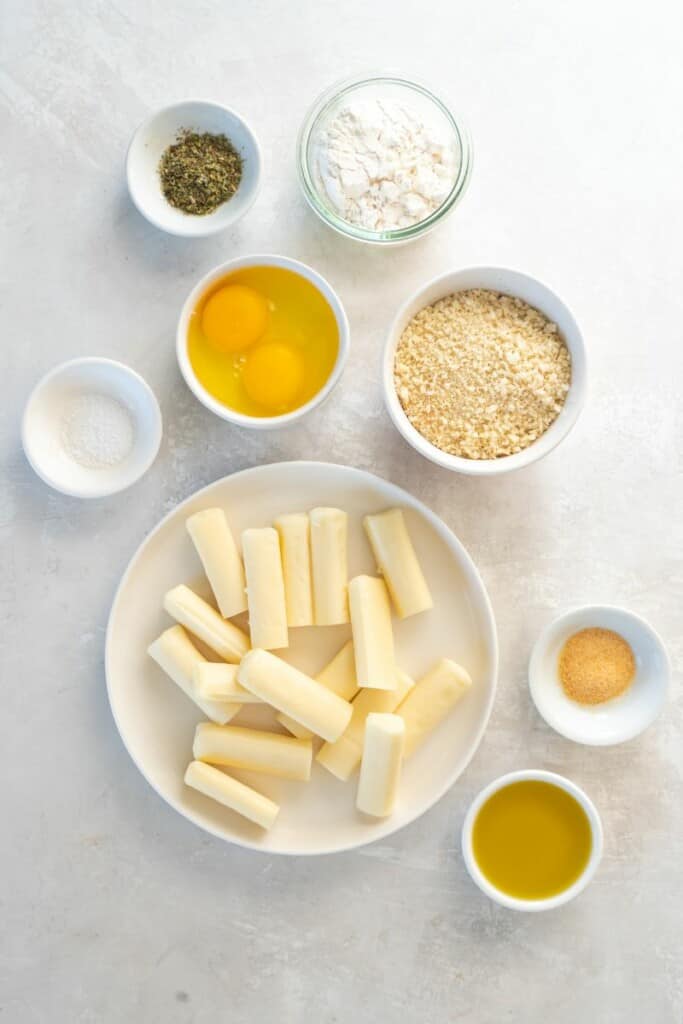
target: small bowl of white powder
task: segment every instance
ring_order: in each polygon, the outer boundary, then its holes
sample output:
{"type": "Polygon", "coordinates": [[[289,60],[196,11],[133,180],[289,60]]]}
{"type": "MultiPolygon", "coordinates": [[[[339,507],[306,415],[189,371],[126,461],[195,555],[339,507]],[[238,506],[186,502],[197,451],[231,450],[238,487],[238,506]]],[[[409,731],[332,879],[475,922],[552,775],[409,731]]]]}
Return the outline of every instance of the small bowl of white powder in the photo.
{"type": "Polygon", "coordinates": [[[401,78],[382,75],[355,79],[339,83],[320,96],[307,115],[299,135],[297,160],[300,183],[306,199],[323,221],[343,235],[372,244],[401,244],[428,233],[450,213],[463,195],[471,174],[472,154],[469,136],[462,122],[427,87],[401,78]]]}
{"type": "Polygon", "coordinates": [[[82,498],[103,497],[124,490],[141,477],[152,464],[158,452],[162,434],[162,417],[156,397],[143,379],[127,366],[109,359],[86,357],[58,365],[41,379],[29,397],[22,420],[22,440],[25,453],[33,469],[47,484],[64,494],[82,498]]]}

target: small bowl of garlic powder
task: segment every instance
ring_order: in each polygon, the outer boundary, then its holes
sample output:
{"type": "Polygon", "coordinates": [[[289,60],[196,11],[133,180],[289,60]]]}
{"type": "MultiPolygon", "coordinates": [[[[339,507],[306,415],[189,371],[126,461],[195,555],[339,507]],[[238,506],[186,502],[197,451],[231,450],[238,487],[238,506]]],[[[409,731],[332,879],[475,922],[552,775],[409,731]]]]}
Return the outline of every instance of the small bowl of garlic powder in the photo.
{"type": "Polygon", "coordinates": [[[29,397],[22,420],[22,442],[27,459],[38,476],[51,487],[66,495],[82,498],[97,498],[114,494],[130,486],[149,469],[157,455],[162,437],[162,419],[157,399],[143,378],[122,363],[103,358],[85,357],[58,365],[40,380],[29,397]]]}
{"type": "Polygon", "coordinates": [[[532,651],[529,666],[529,687],[535,706],[546,723],[566,738],[578,743],[595,746],[613,745],[633,739],[651,725],[664,707],[670,680],[670,664],[663,642],[654,629],[643,619],[630,611],[612,606],[591,605],[573,609],[551,622],[540,635],[532,651]]]}
{"type": "Polygon", "coordinates": [[[472,150],[467,130],[442,101],[423,85],[386,74],[346,80],[331,87],[316,100],[305,119],[298,138],[297,164],[300,183],[307,202],[325,223],[349,238],[377,245],[393,245],[414,240],[432,230],[451,212],[466,190],[472,168],[472,150]]]}

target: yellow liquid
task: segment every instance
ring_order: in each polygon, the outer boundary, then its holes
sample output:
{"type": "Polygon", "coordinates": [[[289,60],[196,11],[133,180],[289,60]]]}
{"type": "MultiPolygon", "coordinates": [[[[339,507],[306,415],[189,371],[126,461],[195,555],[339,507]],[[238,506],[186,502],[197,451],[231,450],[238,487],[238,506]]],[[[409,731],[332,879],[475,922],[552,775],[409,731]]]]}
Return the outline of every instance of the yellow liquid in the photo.
{"type": "Polygon", "coordinates": [[[582,874],[588,862],[592,846],[591,827],[587,816],[580,804],[565,790],[544,781],[529,780],[512,783],[495,792],[478,811],[473,828],[473,850],[478,866],[489,882],[503,893],[519,899],[536,900],[550,898],[569,888],[582,874]]]}
{"type": "Polygon", "coordinates": [[[188,330],[188,355],[197,378],[214,398],[235,411],[254,417],[263,417],[286,414],[307,403],[323,388],[335,365],[339,346],[339,334],[335,316],[327,301],[313,284],[292,271],[277,267],[263,266],[238,270],[213,283],[197,304],[191,315],[188,330]],[[202,313],[207,302],[214,293],[230,285],[243,285],[256,291],[267,300],[269,315],[266,330],[254,343],[239,351],[221,351],[206,338],[202,330],[202,313]],[[253,373],[262,375],[255,381],[262,396],[277,395],[279,384],[268,370],[267,361],[257,356],[252,365],[250,396],[245,387],[245,368],[254,353],[266,345],[271,353],[273,343],[289,352],[296,365],[296,393],[280,401],[275,397],[269,406],[254,400],[253,373]]]}

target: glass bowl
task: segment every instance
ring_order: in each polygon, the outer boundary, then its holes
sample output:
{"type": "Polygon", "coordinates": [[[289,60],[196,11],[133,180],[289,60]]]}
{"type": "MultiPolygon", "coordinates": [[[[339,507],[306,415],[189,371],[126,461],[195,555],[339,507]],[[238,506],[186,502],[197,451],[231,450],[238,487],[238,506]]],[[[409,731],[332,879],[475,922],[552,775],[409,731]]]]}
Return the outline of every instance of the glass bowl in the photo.
{"type": "Polygon", "coordinates": [[[404,243],[422,236],[429,232],[451,212],[466,190],[472,167],[472,148],[468,133],[461,120],[457,120],[445,104],[423,85],[397,77],[386,75],[372,75],[336,83],[316,100],[304,120],[297,142],[297,166],[300,183],[306,200],[323,221],[344,236],[371,244],[383,245],[404,243]],[[327,196],[315,166],[315,147],[320,134],[353,95],[354,99],[379,99],[408,102],[409,109],[420,115],[424,122],[436,128],[453,142],[458,161],[457,171],[450,191],[439,207],[423,220],[405,227],[381,231],[371,230],[352,223],[342,218],[327,196]]]}

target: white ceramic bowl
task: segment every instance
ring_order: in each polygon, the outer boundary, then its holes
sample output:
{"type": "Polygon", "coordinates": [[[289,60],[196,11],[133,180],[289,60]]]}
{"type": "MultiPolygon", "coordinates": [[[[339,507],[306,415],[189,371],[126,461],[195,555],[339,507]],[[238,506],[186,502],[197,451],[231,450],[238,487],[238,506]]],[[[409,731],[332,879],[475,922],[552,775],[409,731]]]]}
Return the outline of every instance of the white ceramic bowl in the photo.
{"type": "Polygon", "coordinates": [[[603,850],[603,832],[600,817],[593,803],[582,789],[565,777],[543,770],[528,769],[509,773],[496,779],[480,792],[469,808],[462,829],[462,849],[466,867],[472,879],[485,894],[502,906],[519,911],[535,912],[553,909],[567,903],[585,889],[595,874],[601,859],[603,850]],[[573,796],[583,809],[589,821],[592,837],[591,855],[582,874],[570,887],[550,898],[529,900],[512,897],[495,887],[482,872],[474,856],[472,837],[474,822],[481,807],[497,791],[513,783],[528,780],[547,782],[557,786],[573,796]]]}
{"type": "Polygon", "coordinates": [[[158,452],[162,435],[162,419],[157,399],[142,377],[125,365],[108,359],[87,357],[60,364],[45,375],[37,384],[29,397],[22,420],[22,442],[27,459],[36,473],[49,485],[61,493],[80,498],[98,498],[124,490],[141,477],[152,464],[158,452]],[[127,408],[133,422],[134,436],[132,448],[124,460],[110,467],[93,469],[82,466],[67,455],[60,443],[61,420],[69,402],[81,395],[89,393],[102,394],[117,400],[127,408]]]}
{"type": "Polygon", "coordinates": [[[529,666],[529,683],[531,695],[537,709],[548,725],[570,740],[587,745],[612,745],[634,738],[650,725],[660,713],[665,703],[670,677],[669,659],[662,641],[655,631],[641,618],[626,610],[609,606],[586,606],[569,612],[552,622],[540,635],[533,649],[529,666]],[[616,631],[631,645],[636,661],[636,676],[628,690],[619,697],[600,705],[584,706],[569,699],[565,694],[558,675],[558,658],[564,643],[575,632],[590,627],[598,627],[616,631]]]}
{"type": "Polygon", "coordinates": [[[218,416],[236,425],[256,429],[266,429],[292,425],[326,400],[340,379],[349,353],[350,337],[349,324],[340,298],[324,277],[307,265],[289,257],[265,254],[240,257],[226,262],[216,267],[203,277],[193,289],[184,303],[177,328],[176,349],[180,370],[188,386],[203,405],[218,416]],[[336,362],[323,388],[305,404],[289,413],[270,417],[254,417],[235,411],[214,398],[204,387],[197,377],[191,364],[187,348],[188,327],[191,314],[201,296],[215,282],[227,274],[245,267],[272,266],[292,271],[312,283],[327,301],[336,319],[339,335],[339,346],[336,362]]]}
{"type": "Polygon", "coordinates": [[[131,199],[141,214],[157,227],[174,235],[193,237],[209,236],[232,226],[244,216],[255,200],[260,187],[262,159],[257,139],[247,122],[232,109],[210,101],[189,100],[166,107],[152,115],[136,129],[129,146],[126,164],[127,181],[131,199]],[[158,169],[161,156],[168,146],[174,142],[182,129],[226,135],[243,158],[243,173],[241,182],[234,196],[211,213],[204,215],[189,215],[171,206],[163,195],[158,169]]]}
{"type": "Polygon", "coordinates": [[[585,402],[587,386],[586,356],[582,334],[570,310],[550,288],[535,278],[515,270],[497,267],[474,267],[449,272],[438,277],[419,288],[406,302],[395,317],[384,348],[382,373],[385,402],[392,420],[404,439],[423,456],[444,468],[470,475],[489,476],[521,468],[538,460],[555,448],[572,429],[585,402]],[[491,289],[520,298],[538,309],[558,325],[572,358],[572,377],[570,389],[562,411],[546,432],[522,452],[496,459],[480,460],[469,459],[445,453],[432,444],[416,430],[405,413],[398,398],[394,382],[394,361],[396,348],[405,327],[419,310],[452,293],[473,288],[491,289]]]}

